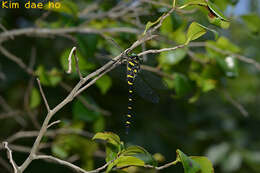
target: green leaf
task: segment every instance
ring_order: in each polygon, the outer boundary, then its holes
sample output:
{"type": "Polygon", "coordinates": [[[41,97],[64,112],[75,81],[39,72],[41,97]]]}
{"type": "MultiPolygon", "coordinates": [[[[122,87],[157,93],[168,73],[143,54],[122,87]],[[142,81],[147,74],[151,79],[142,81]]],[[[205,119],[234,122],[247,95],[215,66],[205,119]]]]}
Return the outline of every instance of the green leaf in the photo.
{"type": "Polygon", "coordinates": [[[136,157],[130,156],[120,156],[117,160],[117,167],[132,166],[143,166],[145,165],[144,161],[143,161],[140,159],[136,157]]]}
{"type": "Polygon", "coordinates": [[[207,6],[207,4],[205,0],[188,0],[190,1],[178,8],[181,9],[194,5],[205,6],[207,6]]]}
{"type": "Polygon", "coordinates": [[[206,79],[202,78],[201,82],[200,86],[201,84],[202,90],[203,92],[207,92],[216,88],[216,80],[210,79],[206,79]]]}
{"type": "Polygon", "coordinates": [[[176,73],[174,79],[174,86],[176,93],[178,97],[182,97],[186,95],[187,93],[191,91],[191,89],[192,89],[188,79],[185,75],[176,73]]]}
{"type": "Polygon", "coordinates": [[[148,21],[146,25],[145,29],[143,33],[143,35],[145,35],[148,29],[154,25],[160,22],[160,21],[162,17],[163,16],[166,14],[164,14],[160,17],[154,22],[148,21]]]}
{"type": "Polygon", "coordinates": [[[177,160],[180,160],[182,163],[184,170],[185,173],[199,173],[201,169],[200,165],[192,159],[188,157],[188,156],[178,149],[176,152],[177,152],[177,160]]]}
{"type": "Polygon", "coordinates": [[[46,72],[45,68],[41,65],[37,67],[36,74],[39,78],[41,82],[42,85],[51,86],[56,86],[61,80],[62,79],[61,76],[60,72],[57,69],[53,68],[50,72],[46,72]]]}
{"type": "Polygon", "coordinates": [[[41,100],[41,97],[39,92],[38,89],[34,88],[32,88],[30,98],[30,100],[29,105],[31,109],[32,107],[32,109],[36,107],[40,104],[41,100]]]}
{"type": "Polygon", "coordinates": [[[106,94],[106,92],[110,89],[112,85],[112,81],[111,78],[107,75],[102,76],[99,80],[95,81],[97,82],[95,83],[100,90],[102,94],[106,94]]]}
{"type": "Polygon", "coordinates": [[[217,6],[210,1],[207,1],[207,4],[211,12],[218,18],[225,21],[229,21],[228,20],[218,8],[217,6]]]}
{"type": "Polygon", "coordinates": [[[186,46],[190,41],[197,39],[202,36],[206,33],[206,29],[196,22],[195,22],[191,23],[191,24],[188,29],[188,31],[186,35],[186,44],[185,42],[186,46]]]}
{"type": "Polygon", "coordinates": [[[219,26],[224,29],[225,29],[229,28],[230,22],[228,20],[222,13],[218,8],[216,5],[209,1],[207,2],[209,11],[208,18],[209,22],[217,26],[219,26]]]}
{"type": "Polygon", "coordinates": [[[92,140],[97,139],[104,140],[112,144],[117,145],[117,146],[121,144],[121,142],[119,136],[111,132],[100,132],[96,134],[95,135],[92,139],[94,139],[92,140]]]}
{"type": "Polygon", "coordinates": [[[121,156],[118,158],[110,164],[107,168],[106,172],[108,172],[115,166],[119,167],[134,166],[143,166],[146,164],[143,161],[138,158],[131,156],[121,156]]]}
{"type": "Polygon", "coordinates": [[[214,169],[212,164],[210,160],[206,157],[198,156],[190,156],[190,158],[200,165],[201,170],[200,173],[214,173],[214,169]]]}
{"type": "Polygon", "coordinates": [[[120,155],[129,156],[134,156],[142,160],[147,164],[155,166],[157,166],[157,162],[156,161],[150,153],[148,152],[143,148],[139,146],[132,146],[128,147],[120,153],[120,155]]]}
{"type": "Polygon", "coordinates": [[[55,68],[53,68],[48,74],[50,85],[55,86],[59,83],[62,79],[60,72],[55,68]]]}
{"type": "Polygon", "coordinates": [[[177,49],[173,51],[161,52],[159,58],[159,62],[161,66],[162,64],[162,67],[166,68],[168,66],[175,65],[177,64],[184,59],[187,53],[187,50],[184,48],[179,48],[181,49],[177,49]]]}
{"type": "Polygon", "coordinates": [[[88,122],[93,122],[97,120],[101,115],[100,113],[92,110],[87,109],[80,101],[76,100],[73,104],[72,109],[73,114],[73,118],[77,120],[82,120],[88,122]]]}

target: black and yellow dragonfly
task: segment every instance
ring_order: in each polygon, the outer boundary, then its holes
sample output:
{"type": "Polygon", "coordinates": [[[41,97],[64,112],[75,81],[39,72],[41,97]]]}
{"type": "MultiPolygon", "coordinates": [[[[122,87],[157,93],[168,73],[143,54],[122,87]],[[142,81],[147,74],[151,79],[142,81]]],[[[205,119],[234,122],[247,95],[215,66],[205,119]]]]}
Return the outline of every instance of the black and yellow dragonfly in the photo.
{"type": "Polygon", "coordinates": [[[134,99],[134,94],[135,92],[139,95],[146,100],[151,102],[154,103],[158,103],[159,101],[159,97],[155,91],[155,90],[160,89],[158,90],[163,90],[167,89],[167,85],[163,82],[161,78],[146,71],[141,69],[141,66],[142,60],[139,56],[135,54],[130,54],[132,55],[127,55],[120,60],[124,63],[121,64],[126,64],[126,68],[122,68],[124,66],[118,67],[114,70],[113,69],[112,75],[121,78],[125,78],[123,75],[126,76],[127,86],[128,84],[128,103],[125,124],[126,129],[126,133],[128,133],[131,126],[132,121],[134,114],[133,115],[134,99]],[[127,69],[126,70],[126,72],[121,72],[125,70],[123,69],[127,69]]]}

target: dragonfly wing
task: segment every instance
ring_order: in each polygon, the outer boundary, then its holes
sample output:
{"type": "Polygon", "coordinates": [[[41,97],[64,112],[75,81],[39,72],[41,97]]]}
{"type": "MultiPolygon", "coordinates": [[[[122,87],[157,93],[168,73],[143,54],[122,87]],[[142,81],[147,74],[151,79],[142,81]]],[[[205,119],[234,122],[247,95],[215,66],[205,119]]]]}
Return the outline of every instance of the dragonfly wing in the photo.
{"type": "Polygon", "coordinates": [[[154,89],[151,89],[149,85],[147,85],[145,81],[143,81],[141,77],[137,76],[135,80],[135,89],[138,94],[139,95],[146,100],[154,103],[158,103],[159,101],[159,96],[152,90],[154,89]]]}
{"type": "Polygon", "coordinates": [[[162,77],[156,76],[158,75],[153,74],[150,72],[143,70],[141,70],[139,75],[140,75],[143,80],[152,88],[159,90],[169,90],[169,89],[165,81],[163,81],[162,77]]]}

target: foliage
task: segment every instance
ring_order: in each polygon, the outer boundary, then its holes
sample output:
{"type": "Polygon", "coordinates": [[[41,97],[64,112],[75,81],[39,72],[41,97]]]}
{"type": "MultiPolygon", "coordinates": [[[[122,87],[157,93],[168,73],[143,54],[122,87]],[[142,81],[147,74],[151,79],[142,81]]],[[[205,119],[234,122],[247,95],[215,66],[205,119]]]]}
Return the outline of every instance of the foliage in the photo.
{"type": "MultiPolygon", "coordinates": [[[[120,47],[125,50],[137,40],[141,39],[160,23],[172,6],[176,10],[163,20],[160,27],[155,34],[159,36],[128,52],[137,54],[147,50],[157,50],[182,45],[183,47],[174,50],[141,56],[144,65],[148,65],[168,86],[166,91],[156,90],[161,97],[159,104],[151,104],[135,94],[134,121],[129,136],[125,135],[123,124],[127,106],[127,92],[125,80],[120,80],[121,73],[115,70],[103,76],[93,85],[55,115],[53,120],[60,119],[62,123],[49,130],[51,135],[46,135],[41,142],[49,148],[39,150],[64,160],[76,159],[75,164],[86,170],[93,170],[105,162],[107,163],[106,172],[153,172],[176,157],[162,172],[208,173],[213,171],[213,164],[215,172],[259,172],[260,158],[258,137],[259,115],[259,98],[260,81],[258,77],[260,67],[259,62],[259,38],[260,24],[259,9],[254,11],[247,10],[245,14],[237,14],[240,10],[242,1],[222,0],[178,0],[174,1],[162,0],[157,2],[113,0],[105,1],[73,1],[63,0],[61,9],[48,9],[46,5],[44,10],[32,9],[10,9],[0,9],[1,24],[8,30],[23,29],[30,27],[38,29],[84,29],[79,32],[44,34],[33,33],[8,37],[2,40],[5,31],[0,33],[0,45],[14,54],[28,67],[32,64],[33,75],[27,72],[22,65],[11,59],[0,48],[0,86],[1,96],[0,111],[4,118],[0,117],[1,141],[21,130],[30,131],[37,130],[45,117],[44,102],[35,83],[29,83],[37,76],[40,80],[51,108],[57,105],[79,81],[75,59],[72,57],[72,74],[65,73],[68,69],[68,57],[72,47],[76,45],[80,71],[84,77],[102,66],[104,59],[109,60],[121,53],[120,47]],[[36,50],[34,67],[31,53],[32,47],[36,50]],[[18,112],[16,117],[8,116],[18,112]]],[[[38,161],[32,164],[25,172],[65,172],[69,170],[38,161]]],[[[34,138],[16,140],[13,145],[30,147],[34,143],[34,138]]],[[[16,163],[22,163],[27,153],[21,153],[13,150],[16,163]]],[[[245,2],[252,5],[255,0],[245,2]]],[[[5,152],[1,150],[1,158],[5,152]]]]}

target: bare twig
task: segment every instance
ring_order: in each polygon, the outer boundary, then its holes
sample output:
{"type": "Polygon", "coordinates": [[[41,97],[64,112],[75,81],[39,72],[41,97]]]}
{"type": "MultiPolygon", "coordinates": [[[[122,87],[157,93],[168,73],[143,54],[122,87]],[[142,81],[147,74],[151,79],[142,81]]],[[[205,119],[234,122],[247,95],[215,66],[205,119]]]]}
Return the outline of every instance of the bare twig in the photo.
{"type": "Polygon", "coordinates": [[[179,162],[179,160],[175,160],[175,161],[168,163],[162,166],[156,167],[150,165],[146,165],[143,167],[147,168],[150,168],[158,170],[161,170],[169,167],[175,165],[179,162]]]}
{"type": "Polygon", "coordinates": [[[17,173],[18,171],[18,167],[13,159],[12,155],[12,151],[8,146],[8,142],[3,142],[2,144],[5,150],[6,148],[7,152],[7,156],[9,160],[9,161],[11,164],[14,170],[14,173],[17,173]]]}
{"type": "MultiPolygon", "coordinates": [[[[53,130],[48,130],[45,135],[52,138],[60,134],[75,134],[80,135],[84,137],[91,138],[94,136],[93,134],[89,132],[76,129],[66,128],[59,128],[61,129],[53,130]]],[[[7,142],[11,143],[15,141],[16,140],[23,138],[32,138],[38,136],[39,132],[37,131],[20,131],[11,136],[6,139],[7,142]]]]}
{"type": "Polygon", "coordinates": [[[47,128],[51,128],[50,127],[57,124],[61,122],[62,121],[59,120],[55,121],[51,123],[47,126],[47,128]]]}
{"type": "Polygon", "coordinates": [[[34,158],[35,160],[38,159],[50,160],[56,162],[62,165],[66,165],[65,166],[69,167],[78,172],[85,173],[97,173],[101,171],[107,167],[111,162],[111,161],[106,163],[106,164],[101,167],[91,171],[87,171],[69,162],[56,158],[52,156],[46,155],[38,155],[34,158]]]}
{"type": "Polygon", "coordinates": [[[69,28],[60,28],[56,29],[42,28],[31,28],[19,29],[9,30],[8,32],[4,32],[0,33],[0,42],[2,42],[13,36],[13,37],[23,35],[37,36],[52,35],[58,35],[72,33],[81,33],[86,34],[91,33],[95,34],[106,33],[106,32],[111,33],[119,33],[117,32],[129,33],[138,34],[139,32],[137,29],[133,28],[124,27],[116,28],[110,28],[100,29],[81,27],[73,27],[69,28]]]}
{"type": "Polygon", "coordinates": [[[171,51],[181,48],[185,47],[187,45],[181,45],[177,46],[170,48],[157,49],[156,51],[156,49],[152,50],[149,50],[139,53],[138,56],[142,56],[148,54],[154,54],[167,51],[171,51]]]}
{"type": "Polygon", "coordinates": [[[52,111],[51,110],[48,103],[44,93],[39,79],[38,78],[36,79],[40,90],[40,92],[44,101],[46,107],[48,112],[52,111]]]}

